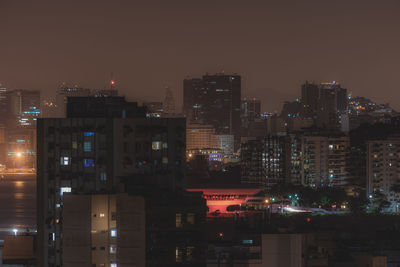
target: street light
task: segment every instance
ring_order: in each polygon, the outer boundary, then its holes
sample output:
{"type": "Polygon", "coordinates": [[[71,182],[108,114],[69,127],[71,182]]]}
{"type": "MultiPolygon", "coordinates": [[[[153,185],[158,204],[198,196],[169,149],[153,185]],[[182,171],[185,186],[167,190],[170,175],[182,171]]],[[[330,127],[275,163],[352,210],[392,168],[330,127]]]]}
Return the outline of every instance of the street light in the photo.
{"type": "Polygon", "coordinates": [[[12,231],[14,232],[15,236],[17,236],[18,230],[19,229],[14,228],[12,231]]]}
{"type": "Polygon", "coordinates": [[[17,152],[16,156],[17,154],[17,157],[21,157],[22,155],[22,153],[21,152],[17,152]]]}

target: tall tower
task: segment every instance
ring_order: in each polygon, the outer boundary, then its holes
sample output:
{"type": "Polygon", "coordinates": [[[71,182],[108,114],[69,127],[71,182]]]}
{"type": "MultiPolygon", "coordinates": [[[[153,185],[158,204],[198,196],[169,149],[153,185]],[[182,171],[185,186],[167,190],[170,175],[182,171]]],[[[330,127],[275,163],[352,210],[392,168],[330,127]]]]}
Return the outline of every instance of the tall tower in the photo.
{"type": "Polygon", "coordinates": [[[174,114],[175,112],[175,103],[171,89],[167,86],[165,88],[165,98],[163,104],[163,112],[166,114],[174,114]]]}
{"type": "Polygon", "coordinates": [[[0,119],[0,123],[4,123],[6,121],[6,117],[7,105],[6,89],[0,82],[0,112],[1,116],[0,119]]]}

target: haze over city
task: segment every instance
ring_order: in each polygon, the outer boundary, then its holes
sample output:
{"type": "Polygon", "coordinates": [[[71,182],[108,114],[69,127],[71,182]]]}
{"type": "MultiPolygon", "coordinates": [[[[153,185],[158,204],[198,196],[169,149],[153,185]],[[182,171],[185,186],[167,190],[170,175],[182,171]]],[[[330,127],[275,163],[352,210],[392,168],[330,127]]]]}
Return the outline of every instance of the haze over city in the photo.
{"type": "Polygon", "coordinates": [[[400,90],[398,81],[400,56],[400,0],[343,0],[327,1],[317,0],[276,1],[264,0],[102,0],[32,1],[0,0],[0,266],[21,267],[239,267],[400,267],[400,90]]]}
{"type": "Polygon", "coordinates": [[[165,1],[79,1],[75,0],[62,2],[48,1],[25,2],[22,6],[19,1],[3,0],[0,4],[0,39],[0,80],[8,89],[40,89],[45,97],[53,95],[62,82],[83,87],[100,88],[107,86],[112,71],[117,82],[116,88],[124,95],[133,100],[162,100],[164,86],[169,85],[179,108],[182,103],[182,79],[188,75],[197,78],[207,72],[239,73],[242,77],[242,96],[261,98],[263,111],[271,112],[280,110],[284,100],[293,100],[299,96],[299,88],[305,80],[320,82],[336,80],[355,95],[362,95],[380,103],[390,103],[393,108],[400,110],[398,74],[400,31],[400,1],[276,1],[181,1],[177,0],[165,1]]]}

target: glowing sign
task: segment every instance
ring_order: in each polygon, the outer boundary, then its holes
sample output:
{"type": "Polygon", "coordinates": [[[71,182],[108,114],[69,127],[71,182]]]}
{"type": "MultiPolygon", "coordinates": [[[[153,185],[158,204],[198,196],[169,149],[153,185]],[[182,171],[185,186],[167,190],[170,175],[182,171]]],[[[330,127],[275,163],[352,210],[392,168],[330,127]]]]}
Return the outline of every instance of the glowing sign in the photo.
{"type": "Polygon", "coordinates": [[[209,161],[221,161],[221,153],[209,153],[209,161]]]}

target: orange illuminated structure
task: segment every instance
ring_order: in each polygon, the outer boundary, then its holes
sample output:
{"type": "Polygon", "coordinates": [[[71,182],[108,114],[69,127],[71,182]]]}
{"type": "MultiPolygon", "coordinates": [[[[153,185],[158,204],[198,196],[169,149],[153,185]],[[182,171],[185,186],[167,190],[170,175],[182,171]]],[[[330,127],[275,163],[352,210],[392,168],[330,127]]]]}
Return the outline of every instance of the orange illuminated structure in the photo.
{"type": "Polygon", "coordinates": [[[227,209],[229,206],[240,205],[244,203],[247,198],[251,197],[261,190],[258,188],[191,188],[186,191],[193,192],[201,192],[203,193],[202,197],[206,199],[206,203],[210,213],[218,212],[223,213],[230,213],[227,209]]]}

